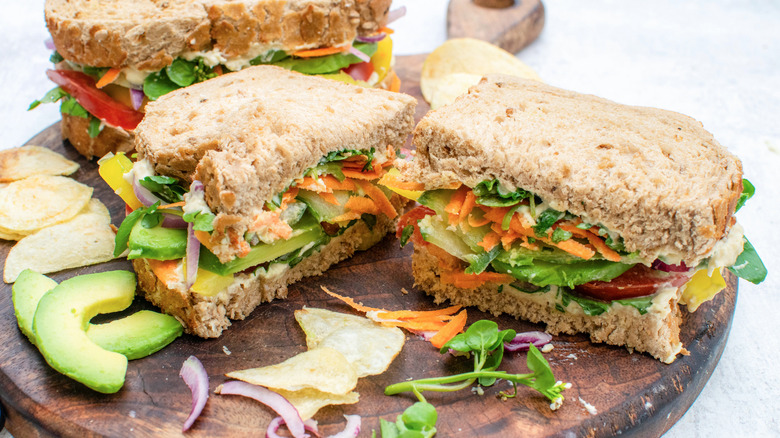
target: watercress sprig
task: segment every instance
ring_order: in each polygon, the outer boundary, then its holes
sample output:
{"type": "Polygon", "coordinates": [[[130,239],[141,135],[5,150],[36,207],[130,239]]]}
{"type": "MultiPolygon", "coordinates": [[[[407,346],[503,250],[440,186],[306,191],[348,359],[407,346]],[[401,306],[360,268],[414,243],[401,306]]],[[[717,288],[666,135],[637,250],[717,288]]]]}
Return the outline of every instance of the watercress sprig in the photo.
{"type": "Polygon", "coordinates": [[[463,333],[455,336],[443,346],[440,352],[444,353],[450,350],[473,357],[475,371],[448,376],[421,379],[396,383],[385,388],[385,395],[393,395],[405,392],[413,392],[421,402],[426,402],[422,392],[426,391],[443,392],[457,391],[469,387],[477,380],[481,386],[491,386],[500,378],[512,383],[515,390],[512,394],[502,392],[501,395],[507,397],[515,397],[517,393],[517,385],[522,384],[538,391],[552,402],[551,407],[556,408],[563,402],[562,391],[570,385],[555,380],[551,368],[538,349],[531,344],[527,357],[527,366],[531,372],[524,374],[512,374],[497,370],[503,358],[504,344],[515,337],[516,332],[510,329],[499,331],[496,323],[488,320],[482,320],[474,323],[463,333]]]}

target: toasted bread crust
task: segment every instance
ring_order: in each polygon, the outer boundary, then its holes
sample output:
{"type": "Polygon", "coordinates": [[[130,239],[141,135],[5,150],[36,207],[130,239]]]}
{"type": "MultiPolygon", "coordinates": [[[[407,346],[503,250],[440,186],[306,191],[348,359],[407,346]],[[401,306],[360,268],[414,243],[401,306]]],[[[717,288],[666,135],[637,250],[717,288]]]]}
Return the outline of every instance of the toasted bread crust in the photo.
{"type": "Polygon", "coordinates": [[[61,130],[63,139],[68,140],[75,149],[82,155],[89,159],[96,157],[101,157],[110,152],[130,152],[134,150],[134,137],[132,133],[124,130],[105,125],[97,137],[90,137],[88,131],[90,120],[87,118],[79,117],[66,114],[62,114],[61,130]]]}
{"type": "Polygon", "coordinates": [[[683,349],[679,337],[681,314],[678,304],[679,292],[667,304],[666,315],[649,312],[641,316],[634,307],[620,306],[595,317],[570,311],[575,304],[564,312],[557,310],[553,301],[540,299],[537,295],[517,291],[507,285],[499,292],[499,284],[489,283],[475,289],[463,289],[441,282],[438,260],[423,246],[415,245],[412,263],[415,285],[433,297],[437,304],[448,300],[454,304],[473,306],[495,315],[506,314],[532,322],[546,324],[546,332],[553,334],[565,334],[588,333],[592,342],[623,346],[629,349],[645,352],[666,363],[671,363],[683,349]]]}
{"type": "Polygon", "coordinates": [[[593,96],[580,94],[536,82],[508,76],[489,76],[454,103],[427,114],[416,127],[413,141],[417,149],[417,160],[402,169],[406,179],[422,181],[431,189],[456,180],[472,187],[482,181],[496,178],[509,189],[520,188],[534,192],[556,209],[582,216],[585,221],[603,225],[621,235],[629,252],[639,251],[643,258],[650,261],[659,255],[678,254],[687,265],[694,266],[710,252],[716,242],[726,234],[741,190],[741,162],[717,142],[697,121],[684,115],[657,109],[622,105],[593,96]]]}
{"type": "Polygon", "coordinates": [[[386,21],[391,0],[257,0],[247,1],[203,0],[123,0],[119,3],[105,0],[47,0],[45,7],[46,22],[58,52],[67,60],[92,67],[127,67],[147,71],[155,71],[165,67],[184,52],[215,49],[227,56],[239,56],[247,53],[252,45],[260,45],[272,49],[292,51],[317,47],[342,46],[350,44],[357,34],[374,34],[386,21]]]}
{"type": "Polygon", "coordinates": [[[252,274],[237,274],[234,283],[225,290],[214,296],[208,297],[184,290],[183,288],[173,289],[164,284],[153,274],[146,259],[136,259],[132,261],[138,277],[139,286],[147,300],[178,319],[184,326],[188,333],[205,338],[217,337],[232,324],[230,320],[243,320],[261,303],[286,298],[289,285],[305,277],[320,275],[333,265],[352,256],[358,250],[364,250],[380,241],[388,233],[395,229],[396,220],[391,220],[384,216],[380,216],[371,232],[364,222],[360,221],[339,236],[334,238],[318,252],[308,257],[278,277],[268,280],[252,274]]]}

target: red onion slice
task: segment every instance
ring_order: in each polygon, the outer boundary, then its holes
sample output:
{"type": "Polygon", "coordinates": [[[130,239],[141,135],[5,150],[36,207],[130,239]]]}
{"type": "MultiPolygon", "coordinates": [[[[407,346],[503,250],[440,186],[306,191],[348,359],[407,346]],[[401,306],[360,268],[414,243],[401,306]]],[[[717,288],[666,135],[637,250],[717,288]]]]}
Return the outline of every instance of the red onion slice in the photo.
{"type": "Polygon", "coordinates": [[[179,374],[190,389],[192,393],[192,405],[191,412],[184,424],[182,428],[182,432],[187,431],[192,425],[201,413],[205,405],[208,398],[209,385],[208,376],[205,369],[200,361],[194,356],[190,356],[183,364],[179,374]]]}
{"type": "Polygon", "coordinates": [[[364,62],[370,62],[370,57],[353,46],[350,46],[349,51],[352,54],[360,59],[364,62]]]}
{"type": "Polygon", "coordinates": [[[52,51],[56,50],[56,48],[53,42],[52,38],[49,38],[44,41],[44,43],[45,47],[49,50],[53,50],[52,51]]]}
{"type": "Polygon", "coordinates": [[[356,41],[366,43],[375,43],[380,41],[386,37],[386,33],[382,32],[381,32],[374,35],[366,36],[357,36],[355,39],[356,41]]]}
{"type": "Polygon", "coordinates": [[[199,263],[200,241],[195,236],[193,223],[189,223],[187,226],[187,230],[188,234],[186,252],[186,277],[187,289],[189,290],[196,281],[199,263]]]}
{"type": "Polygon", "coordinates": [[[672,265],[664,263],[659,259],[657,259],[652,263],[651,268],[653,269],[665,272],[686,272],[690,269],[682,262],[678,265],[672,265]]]}
{"type": "Polygon", "coordinates": [[[287,400],[281,395],[266,388],[240,381],[228,381],[223,384],[220,393],[225,394],[239,395],[251,398],[260,402],[268,406],[280,415],[292,434],[296,438],[305,436],[305,426],[296,408],[287,400]]]}
{"type": "Polygon", "coordinates": [[[361,417],[358,415],[343,415],[347,419],[347,423],[344,430],[334,435],[329,436],[328,438],[353,438],[358,436],[360,432],[361,428],[361,417]]]}
{"type": "Polygon", "coordinates": [[[139,110],[139,109],[143,103],[143,100],[145,96],[144,92],[141,90],[130,88],[130,92],[131,100],[132,105],[135,110],[139,110]]]}
{"type": "Polygon", "coordinates": [[[537,348],[547,344],[552,340],[552,336],[546,333],[538,331],[531,331],[529,332],[518,333],[514,339],[504,344],[506,350],[511,352],[522,351],[528,351],[532,342],[537,348]]]}
{"type": "Polygon", "coordinates": [[[163,211],[163,219],[162,226],[166,228],[183,229],[188,228],[188,223],[182,219],[182,217],[174,214],[170,214],[163,211]]]}
{"type": "Polygon", "coordinates": [[[153,194],[139,183],[138,178],[134,178],[132,183],[134,193],[139,201],[145,206],[149,206],[159,201],[163,204],[165,203],[153,194]]]}
{"type": "MultiPolygon", "coordinates": [[[[272,420],[267,429],[266,434],[266,438],[285,438],[277,434],[278,429],[283,425],[286,425],[282,417],[277,417],[272,420]]],[[[306,431],[311,432],[314,436],[318,438],[320,437],[316,420],[310,418],[303,423],[306,431]]]]}
{"type": "Polygon", "coordinates": [[[386,26],[406,15],[407,9],[406,11],[406,6],[401,6],[401,7],[394,10],[389,11],[387,15],[387,22],[386,20],[385,26],[386,26]]]}

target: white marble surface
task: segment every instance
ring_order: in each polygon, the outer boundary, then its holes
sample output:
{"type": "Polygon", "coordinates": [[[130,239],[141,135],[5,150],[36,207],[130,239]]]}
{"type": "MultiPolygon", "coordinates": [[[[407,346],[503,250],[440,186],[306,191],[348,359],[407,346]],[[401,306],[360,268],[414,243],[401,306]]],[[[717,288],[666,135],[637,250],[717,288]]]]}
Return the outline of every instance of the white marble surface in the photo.
{"type": "MultiPolygon", "coordinates": [[[[737,1],[723,0],[658,0],[651,2],[636,0],[549,0],[545,3],[547,20],[540,38],[517,56],[536,70],[546,82],[578,91],[592,93],[624,103],[652,106],[678,111],[696,117],[723,144],[742,159],[745,176],[757,186],[757,194],[737,216],[769,269],[769,278],[758,287],[741,280],[733,326],[723,357],[708,383],[693,406],[665,436],[671,437],[780,436],[780,387],[777,382],[780,366],[780,279],[780,220],[774,214],[780,212],[780,47],[780,3],[768,0],[737,1]]],[[[0,25],[8,39],[0,48],[0,149],[20,145],[59,118],[56,105],[47,105],[27,113],[28,104],[53,87],[44,74],[50,53],[42,45],[47,36],[43,18],[43,0],[29,0],[22,2],[3,1],[0,25]]],[[[397,55],[429,52],[446,39],[445,0],[396,0],[396,5],[407,3],[409,14],[394,25],[397,55]]]]}

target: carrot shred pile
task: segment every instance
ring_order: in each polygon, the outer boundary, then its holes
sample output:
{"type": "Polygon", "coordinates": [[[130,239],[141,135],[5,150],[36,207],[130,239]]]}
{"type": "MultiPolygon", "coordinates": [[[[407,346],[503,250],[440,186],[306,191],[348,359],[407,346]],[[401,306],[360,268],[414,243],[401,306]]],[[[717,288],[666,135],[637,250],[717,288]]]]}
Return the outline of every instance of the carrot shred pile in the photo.
{"type": "Polygon", "coordinates": [[[356,302],[352,298],[340,295],[330,291],[327,287],[321,286],[322,290],[329,295],[342,301],[357,311],[364,312],[368,318],[387,326],[403,328],[414,333],[425,332],[436,332],[429,340],[436,348],[440,348],[453,337],[464,330],[467,319],[467,310],[458,305],[430,311],[417,311],[405,310],[393,311],[365,306],[356,302]]]}
{"type": "Polygon", "coordinates": [[[121,71],[121,68],[110,68],[97,82],[95,85],[98,88],[102,88],[114,82],[118,77],[121,71]]]}

